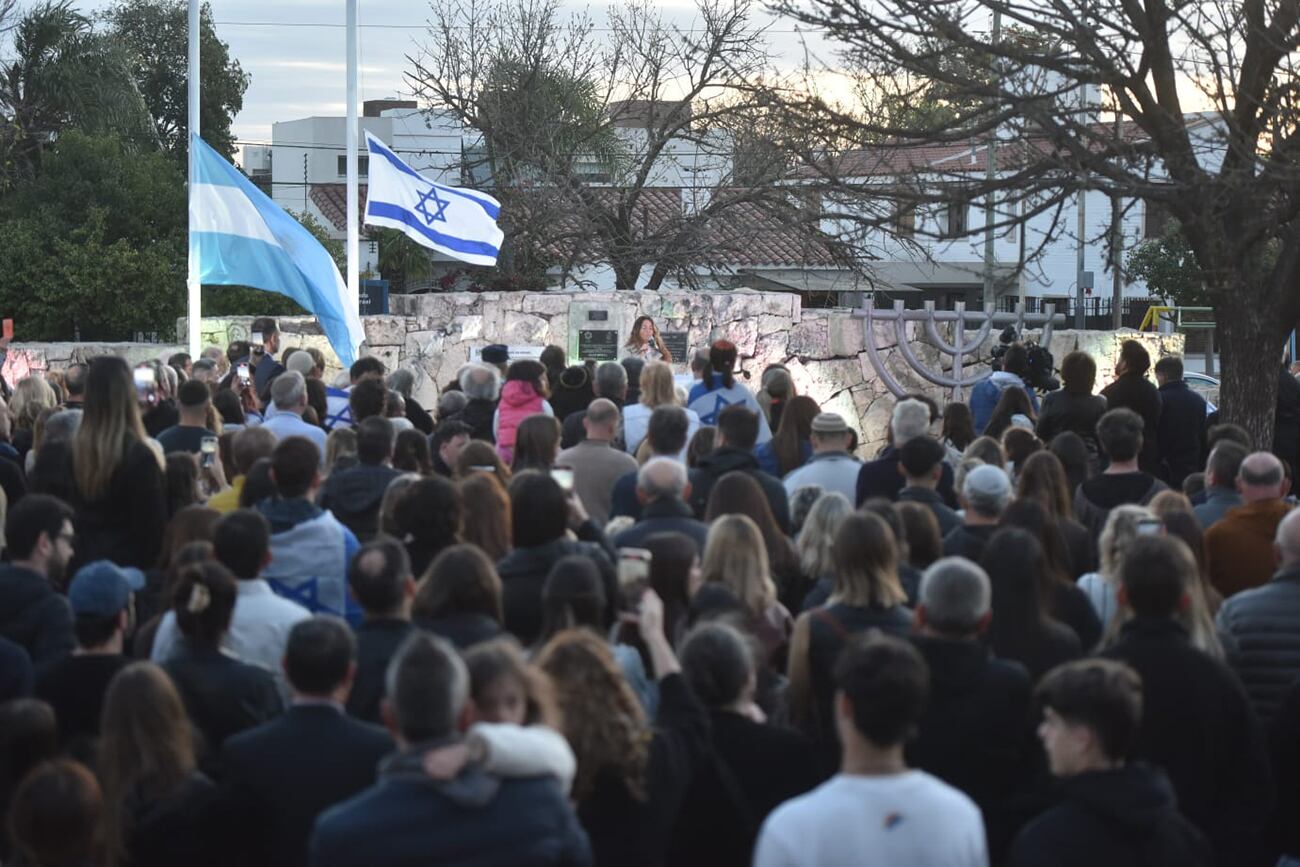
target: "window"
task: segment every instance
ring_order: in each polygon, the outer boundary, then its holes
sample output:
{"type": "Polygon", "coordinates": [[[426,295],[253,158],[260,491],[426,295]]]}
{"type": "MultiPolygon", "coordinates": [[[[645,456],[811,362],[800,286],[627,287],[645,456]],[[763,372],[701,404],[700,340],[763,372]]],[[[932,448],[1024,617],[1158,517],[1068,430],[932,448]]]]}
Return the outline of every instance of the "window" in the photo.
{"type": "Polygon", "coordinates": [[[910,238],[914,236],[916,227],[916,208],[914,204],[896,203],[892,220],[895,236],[910,238]]]}
{"type": "Polygon", "coordinates": [[[1166,208],[1158,203],[1148,200],[1144,204],[1144,222],[1143,229],[1145,239],[1155,239],[1161,237],[1164,233],[1171,219],[1170,215],[1166,208]]]}
{"type": "Polygon", "coordinates": [[[946,239],[961,237],[967,232],[969,202],[963,197],[954,197],[940,207],[937,215],[939,236],[946,239]]]}
{"type": "MultiPolygon", "coordinates": [[[[358,177],[368,177],[368,156],[362,155],[358,157],[358,177]]],[[[346,177],[346,166],[347,160],[346,155],[341,155],[337,157],[337,174],[341,177],[346,177]]]]}

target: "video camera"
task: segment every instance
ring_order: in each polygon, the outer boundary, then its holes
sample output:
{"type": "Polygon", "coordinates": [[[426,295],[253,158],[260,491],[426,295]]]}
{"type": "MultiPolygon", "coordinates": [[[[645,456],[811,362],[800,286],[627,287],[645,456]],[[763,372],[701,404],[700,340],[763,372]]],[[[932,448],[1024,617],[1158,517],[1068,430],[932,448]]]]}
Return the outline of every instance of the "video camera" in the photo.
{"type": "MultiPolygon", "coordinates": [[[[1054,358],[1047,348],[1033,342],[1022,343],[1027,355],[1027,368],[1022,377],[1027,386],[1041,392],[1050,392],[1060,388],[1060,381],[1054,375],[1054,358]]],[[[999,334],[999,343],[991,351],[990,365],[996,370],[1002,370],[1002,360],[1008,350],[1019,338],[1014,325],[1009,325],[999,334]]]]}

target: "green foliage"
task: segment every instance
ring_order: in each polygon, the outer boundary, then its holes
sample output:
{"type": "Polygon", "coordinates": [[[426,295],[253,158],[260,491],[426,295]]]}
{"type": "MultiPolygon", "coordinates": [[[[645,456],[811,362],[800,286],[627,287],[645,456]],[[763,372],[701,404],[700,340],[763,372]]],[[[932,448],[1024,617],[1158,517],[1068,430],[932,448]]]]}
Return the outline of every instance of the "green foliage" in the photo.
{"type": "Polygon", "coordinates": [[[44,155],[41,174],[0,200],[0,312],[16,320],[17,331],[26,339],[69,340],[79,331],[82,338],[130,338],[137,332],[169,333],[176,318],[183,313],[186,245],[185,188],[177,166],[161,154],[131,154],[118,138],[69,131],[44,155]]]}
{"type": "Polygon", "coordinates": [[[1144,281],[1150,293],[1179,306],[1208,306],[1211,301],[1195,257],[1178,224],[1171,220],[1160,237],[1147,240],[1129,253],[1125,266],[1129,275],[1144,281]]]}
{"type": "MultiPolygon", "coordinates": [[[[150,113],[162,147],[183,163],[187,153],[187,89],[188,85],[187,24],[187,6],[184,0],[120,0],[106,15],[111,34],[128,52],[131,71],[150,113]]],[[[228,45],[217,36],[208,3],[201,8],[201,88],[200,127],[205,141],[228,158],[233,158],[236,148],[231,127],[232,119],[241,109],[249,78],[238,62],[230,57],[228,45]]]]}
{"type": "Polygon", "coordinates": [[[432,263],[429,250],[408,237],[402,232],[392,229],[370,229],[368,233],[370,238],[378,243],[378,266],[381,279],[390,280],[394,290],[408,291],[426,282],[432,273],[432,263]]]}

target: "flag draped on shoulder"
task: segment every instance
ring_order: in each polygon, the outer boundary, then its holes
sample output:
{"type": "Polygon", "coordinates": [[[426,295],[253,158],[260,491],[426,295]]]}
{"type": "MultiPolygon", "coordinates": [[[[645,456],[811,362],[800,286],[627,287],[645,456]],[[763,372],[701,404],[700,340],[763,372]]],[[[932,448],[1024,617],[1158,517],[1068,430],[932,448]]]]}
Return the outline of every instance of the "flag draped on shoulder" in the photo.
{"type": "Polygon", "coordinates": [[[379,139],[367,131],[366,136],[369,155],[367,202],[364,222],[369,225],[397,229],[415,241],[447,256],[475,265],[492,266],[496,264],[503,235],[496,223],[500,210],[499,202],[485,194],[471,190],[439,184],[424,177],[409,166],[379,139]]]}
{"type": "Polygon", "coordinates": [[[348,290],[330,254],[305,227],[272,201],[237,169],[196,136],[191,144],[199,150],[197,177],[189,198],[189,242],[192,253],[200,256],[202,284],[245,285],[290,297],[315,316],[345,368],[355,361],[364,336],[358,312],[350,302],[348,290]]]}

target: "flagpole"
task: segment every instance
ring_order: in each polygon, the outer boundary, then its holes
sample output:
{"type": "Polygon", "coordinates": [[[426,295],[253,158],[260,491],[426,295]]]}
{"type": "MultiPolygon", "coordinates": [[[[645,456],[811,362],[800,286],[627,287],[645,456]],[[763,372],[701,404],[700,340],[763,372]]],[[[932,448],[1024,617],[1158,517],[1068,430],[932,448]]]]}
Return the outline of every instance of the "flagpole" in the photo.
{"type": "Polygon", "coordinates": [[[346,174],[346,276],[348,300],[354,310],[359,310],[359,202],[358,179],[358,120],[357,111],[358,87],[357,0],[346,0],[346,97],[347,101],[346,174]]]}
{"type": "MultiPolygon", "coordinates": [[[[192,203],[198,179],[198,150],[193,141],[200,136],[200,0],[188,0],[188,175],[187,202],[192,203]]],[[[192,242],[188,245],[187,296],[188,351],[192,357],[198,358],[201,352],[201,319],[200,254],[197,245],[192,242]]]]}

